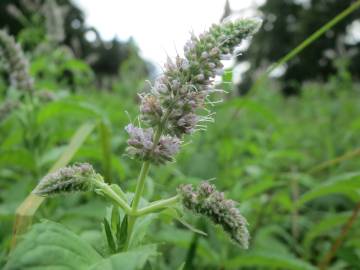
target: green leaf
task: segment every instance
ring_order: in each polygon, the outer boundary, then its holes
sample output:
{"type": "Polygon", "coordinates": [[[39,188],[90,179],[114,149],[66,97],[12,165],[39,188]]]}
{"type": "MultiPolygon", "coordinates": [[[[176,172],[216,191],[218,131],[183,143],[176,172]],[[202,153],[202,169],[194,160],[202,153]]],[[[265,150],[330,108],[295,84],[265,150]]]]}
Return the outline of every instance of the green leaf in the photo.
{"type": "Polygon", "coordinates": [[[63,225],[48,221],[34,225],[31,231],[25,235],[21,241],[10,255],[8,262],[4,270],[26,270],[30,269],[45,270],[65,270],[72,269],[77,270],[88,269],[88,267],[98,262],[102,257],[87,243],[75,234],[67,229],[63,225]]]}
{"type": "Polygon", "coordinates": [[[254,183],[245,189],[241,195],[241,199],[244,201],[249,199],[260,194],[262,194],[266,192],[266,191],[274,188],[283,185],[282,183],[278,183],[276,182],[272,179],[265,179],[265,180],[254,183]]]}
{"type": "Polygon", "coordinates": [[[89,269],[90,270],[131,270],[142,269],[142,268],[148,260],[150,258],[156,256],[157,252],[156,251],[156,245],[146,245],[129,251],[116,254],[104,259],[89,269]]]}
{"type": "Polygon", "coordinates": [[[10,255],[8,262],[4,270],[90,270],[132,270],[141,269],[149,259],[157,254],[156,249],[156,245],[147,245],[125,252],[116,254],[106,258],[101,257],[92,247],[78,236],[69,230],[63,225],[49,221],[34,225],[31,231],[24,236],[24,238],[10,255]]]}
{"type": "Polygon", "coordinates": [[[341,213],[339,214],[333,213],[328,216],[323,218],[315,224],[310,227],[305,236],[303,243],[304,248],[307,253],[306,255],[308,256],[312,255],[310,254],[311,250],[310,250],[312,242],[319,236],[328,234],[329,231],[334,232],[334,229],[344,224],[349,217],[351,213],[341,213]]]}
{"type": "Polygon", "coordinates": [[[296,205],[296,207],[301,207],[306,203],[317,198],[328,195],[335,194],[342,194],[348,197],[354,201],[358,201],[360,198],[360,171],[355,173],[347,173],[343,175],[335,177],[331,179],[327,182],[321,185],[320,185],[301,196],[296,205]]]}
{"type": "Polygon", "coordinates": [[[148,228],[158,215],[157,213],[153,213],[144,216],[138,217],[134,226],[134,227],[130,242],[130,247],[135,247],[142,243],[144,238],[147,234],[149,230],[148,229],[148,228]]]}
{"type": "Polygon", "coordinates": [[[231,92],[233,88],[233,70],[230,68],[226,69],[225,69],[223,74],[222,77],[222,89],[227,92],[231,92]]]}
{"type": "Polygon", "coordinates": [[[95,106],[84,101],[75,99],[73,96],[70,98],[52,102],[42,106],[37,116],[37,120],[40,125],[58,118],[71,117],[72,120],[76,115],[76,119],[82,119],[86,118],[87,119],[102,118],[104,113],[95,106]]]}
{"type": "Polygon", "coordinates": [[[230,108],[244,109],[257,114],[261,116],[271,124],[278,125],[278,120],[274,112],[261,103],[253,100],[247,99],[237,98],[230,101],[225,102],[218,106],[220,109],[223,108],[225,109],[230,108]]]}
{"type": "Polygon", "coordinates": [[[176,269],[179,270],[183,270],[185,266],[185,262],[184,262],[176,269]]]}
{"type": "Polygon", "coordinates": [[[122,250],[125,246],[126,241],[127,237],[128,227],[128,217],[129,216],[125,215],[120,226],[117,230],[117,236],[118,250],[122,250]]]}
{"type": "Polygon", "coordinates": [[[228,260],[224,265],[226,269],[238,269],[241,267],[249,266],[252,267],[266,267],[263,269],[269,269],[304,270],[316,270],[317,268],[306,262],[296,258],[290,258],[292,257],[272,253],[255,253],[246,255],[238,256],[232,260],[228,260]]]}
{"type": "Polygon", "coordinates": [[[110,225],[106,218],[104,218],[103,223],[108,245],[111,252],[114,253],[116,252],[116,246],[113,235],[111,229],[110,225]]]}
{"type": "Polygon", "coordinates": [[[115,205],[113,205],[111,211],[111,228],[113,232],[116,232],[120,222],[120,215],[118,207],[115,205]]]}

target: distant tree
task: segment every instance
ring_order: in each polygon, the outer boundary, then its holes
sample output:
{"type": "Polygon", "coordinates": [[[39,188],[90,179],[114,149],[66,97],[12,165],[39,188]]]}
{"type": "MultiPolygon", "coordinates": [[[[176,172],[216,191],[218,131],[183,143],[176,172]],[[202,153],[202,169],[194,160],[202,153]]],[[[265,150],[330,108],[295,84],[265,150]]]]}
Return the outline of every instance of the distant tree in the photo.
{"type": "MultiPolygon", "coordinates": [[[[39,40],[53,34],[54,30],[51,26],[51,24],[61,23],[64,33],[63,38],[55,37],[60,45],[65,45],[71,48],[77,57],[86,60],[90,64],[97,75],[106,76],[118,75],[122,63],[129,57],[135,54],[138,55],[138,50],[133,41],[126,42],[122,42],[116,39],[109,41],[102,40],[96,29],[85,24],[85,18],[83,12],[70,0],[2,0],[0,3],[0,9],[1,13],[0,20],[0,28],[6,28],[13,35],[17,36],[26,33],[31,38],[24,45],[25,49],[31,49],[32,43],[36,44],[39,40]],[[41,27],[36,28],[31,24],[36,24],[41,27]],[[50,2],[54,3],[55,7],[51,7],[50,2]],[[58,15],[59,21],[55,20],[58,15]],[[59,10],[50,10],[52,8],[59,10]],[[50,19],[50,26],[48,22],[50,19]]],[[[145,61],[138,57],[142,61],[141,65],[145,65],[145,61]]]]}
{"type": "MultiPolygon", "coordinates": [[[[267,0],[259,9],[264,20],[262,29],[255,37],[247,53],[238,57],[239,61],[248,60],[251,64],[249,69],[244,76],[243,81],[239,89],[247,89],[246,85],[249,85],[255,70],[262,67],[267,67],[272,63],[276,61],[294,48],[315,31],[355,1],[347,0],[267,0]]],[[[337,71],[333,61],[337,58],[351,58],[348,67],[354,79],[360,77],[360,40],[349,42],[347,32],[355,24],[351,24],[357,19],[357,24],[360,24],[360,11],[357,10],[334,27],[323,36],[308,47],[298,56],[287,63],[285,71],[279,79],[283,82],[283,91],[285,95],[297,94],[300,88],[299,85],[306,80],[325,80],[337,71]]]]}

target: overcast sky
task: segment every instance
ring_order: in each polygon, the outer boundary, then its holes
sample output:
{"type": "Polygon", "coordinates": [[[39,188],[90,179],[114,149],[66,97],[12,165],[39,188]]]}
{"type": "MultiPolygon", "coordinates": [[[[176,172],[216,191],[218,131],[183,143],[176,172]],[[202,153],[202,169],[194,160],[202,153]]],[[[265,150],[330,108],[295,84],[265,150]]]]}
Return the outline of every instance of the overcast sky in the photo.
{"type": "MultiPolygon", "coordinates": [[[[176,50],[181,51],[191,32],[200,33],[212,24],[219,22],[224,10],[225,0],[100,0],[75,0],[85,13],[86,17],[86,21],[88,25],[97,28],[103,38],[109,40],[116,36],[121,40],[126,40],[131,36],[134,38],[140,49],[142,56],[151,61],[158,66],[163,64],[167,55],[174,56],[176,50]]],[[[263,0],[230,0],[231,9],[246,11],[241,13],[241,17],[246,17],[255,6],[263,2],[263,0]]]]}

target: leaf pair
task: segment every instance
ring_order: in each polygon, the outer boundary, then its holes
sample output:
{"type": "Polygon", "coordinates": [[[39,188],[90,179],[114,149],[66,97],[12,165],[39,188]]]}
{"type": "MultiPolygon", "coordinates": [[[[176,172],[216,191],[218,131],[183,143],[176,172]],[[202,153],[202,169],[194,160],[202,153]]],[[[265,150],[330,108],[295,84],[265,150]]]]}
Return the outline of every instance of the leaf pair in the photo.
{"type": "Polygon", "coordinates": [[[104,218],[103,225],[104,223],[104,228],[109,249],[111,253],[114,253],[122,251],[124,249],[127,237],[128,217],[126,214],[121,221],[121,217],[117,206],[113,206],[112,208],[110,222],[109,222],[107,218],[104,218]]]}

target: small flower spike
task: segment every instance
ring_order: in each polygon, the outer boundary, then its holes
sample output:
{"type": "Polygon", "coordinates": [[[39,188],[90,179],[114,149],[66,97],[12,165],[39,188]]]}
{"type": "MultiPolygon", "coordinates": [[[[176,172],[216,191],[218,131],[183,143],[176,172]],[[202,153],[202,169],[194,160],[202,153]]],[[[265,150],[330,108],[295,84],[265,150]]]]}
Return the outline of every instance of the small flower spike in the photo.
{"type": "Polygon", "coordinates": [[[129,155],[140,160],[147,160],[157,164],[162,164],[168,161],[172,161],[180,146],[180,141],[184,135],[190,134],[197,130],[206,128],[205,122],[213,121],[211,112],[205,108],[209,102],[209,95],[219,90],[214,89],[214,79],[216,75],[220,74],[223,67],[221,60],[228,59],[232,54],[235,47],[244,39],[253,35],[259,28],[261,24],[258,20],[246,19],[213,26],[206,32],[197,37],[193,35],[184,48],[184,57],[177,56],[174,62],[169,59],[165,65],[164,74],[156,80],[151,90],[147,93],[140,95],[141,102],[140,109],[140,119],[147,128],[136,128],[132,126],[126,129],[130,135],[128,151],[129,155]],[[167,137],[155,137],[156,130],[158,130],[167,137]],[[207,116],[200,113],[201,109],[205,109],[207,116]],[[169,142],[175,143],[170,147],[169,142]]]}
{"type": "Polygon", "coordinates": [[[49,174],[42,179],[34,190],[33,193],[37,195],[44,196],[51,196],[63,193],[78,192],[84,192],[92,190],[94,186],[94,181],[101,180],[101,176],[96,173],[91,165],[87,163],[78,163],[74,165],[62,168],[54,172],[49,174]]]}
{"type": "Polygon", "coordinates": [[[22,50],[20,45],[16,43],[13,37],[9,35],[6,31],[0,29],[0,56],[4,56],[3,57],[7,66],[7,70],[10,75],[10,82],[11,86],[18,90],[27,91],[33,91],[33,80],[29,73],[28,68],[28,62],[22,50]]]}
{"type": "Polygon", "coordinates": [[[249,233],[247,229],[247,220],[241,215],[239,211],[235,206],[235,202],[224,198],[224,194],[216,190],[215,186],[210,184],[207,182],[202,182],[195,191],[191,185],[183,185],[178,188],[178,192],[181,197],[181,200],[184,207],[194,213],[202,215],[210,219],[213,223],[222,227],[225,232],[227,232],[231,239],[242,247],[246,249],[248,248],[249,237],[249,233]]]}

